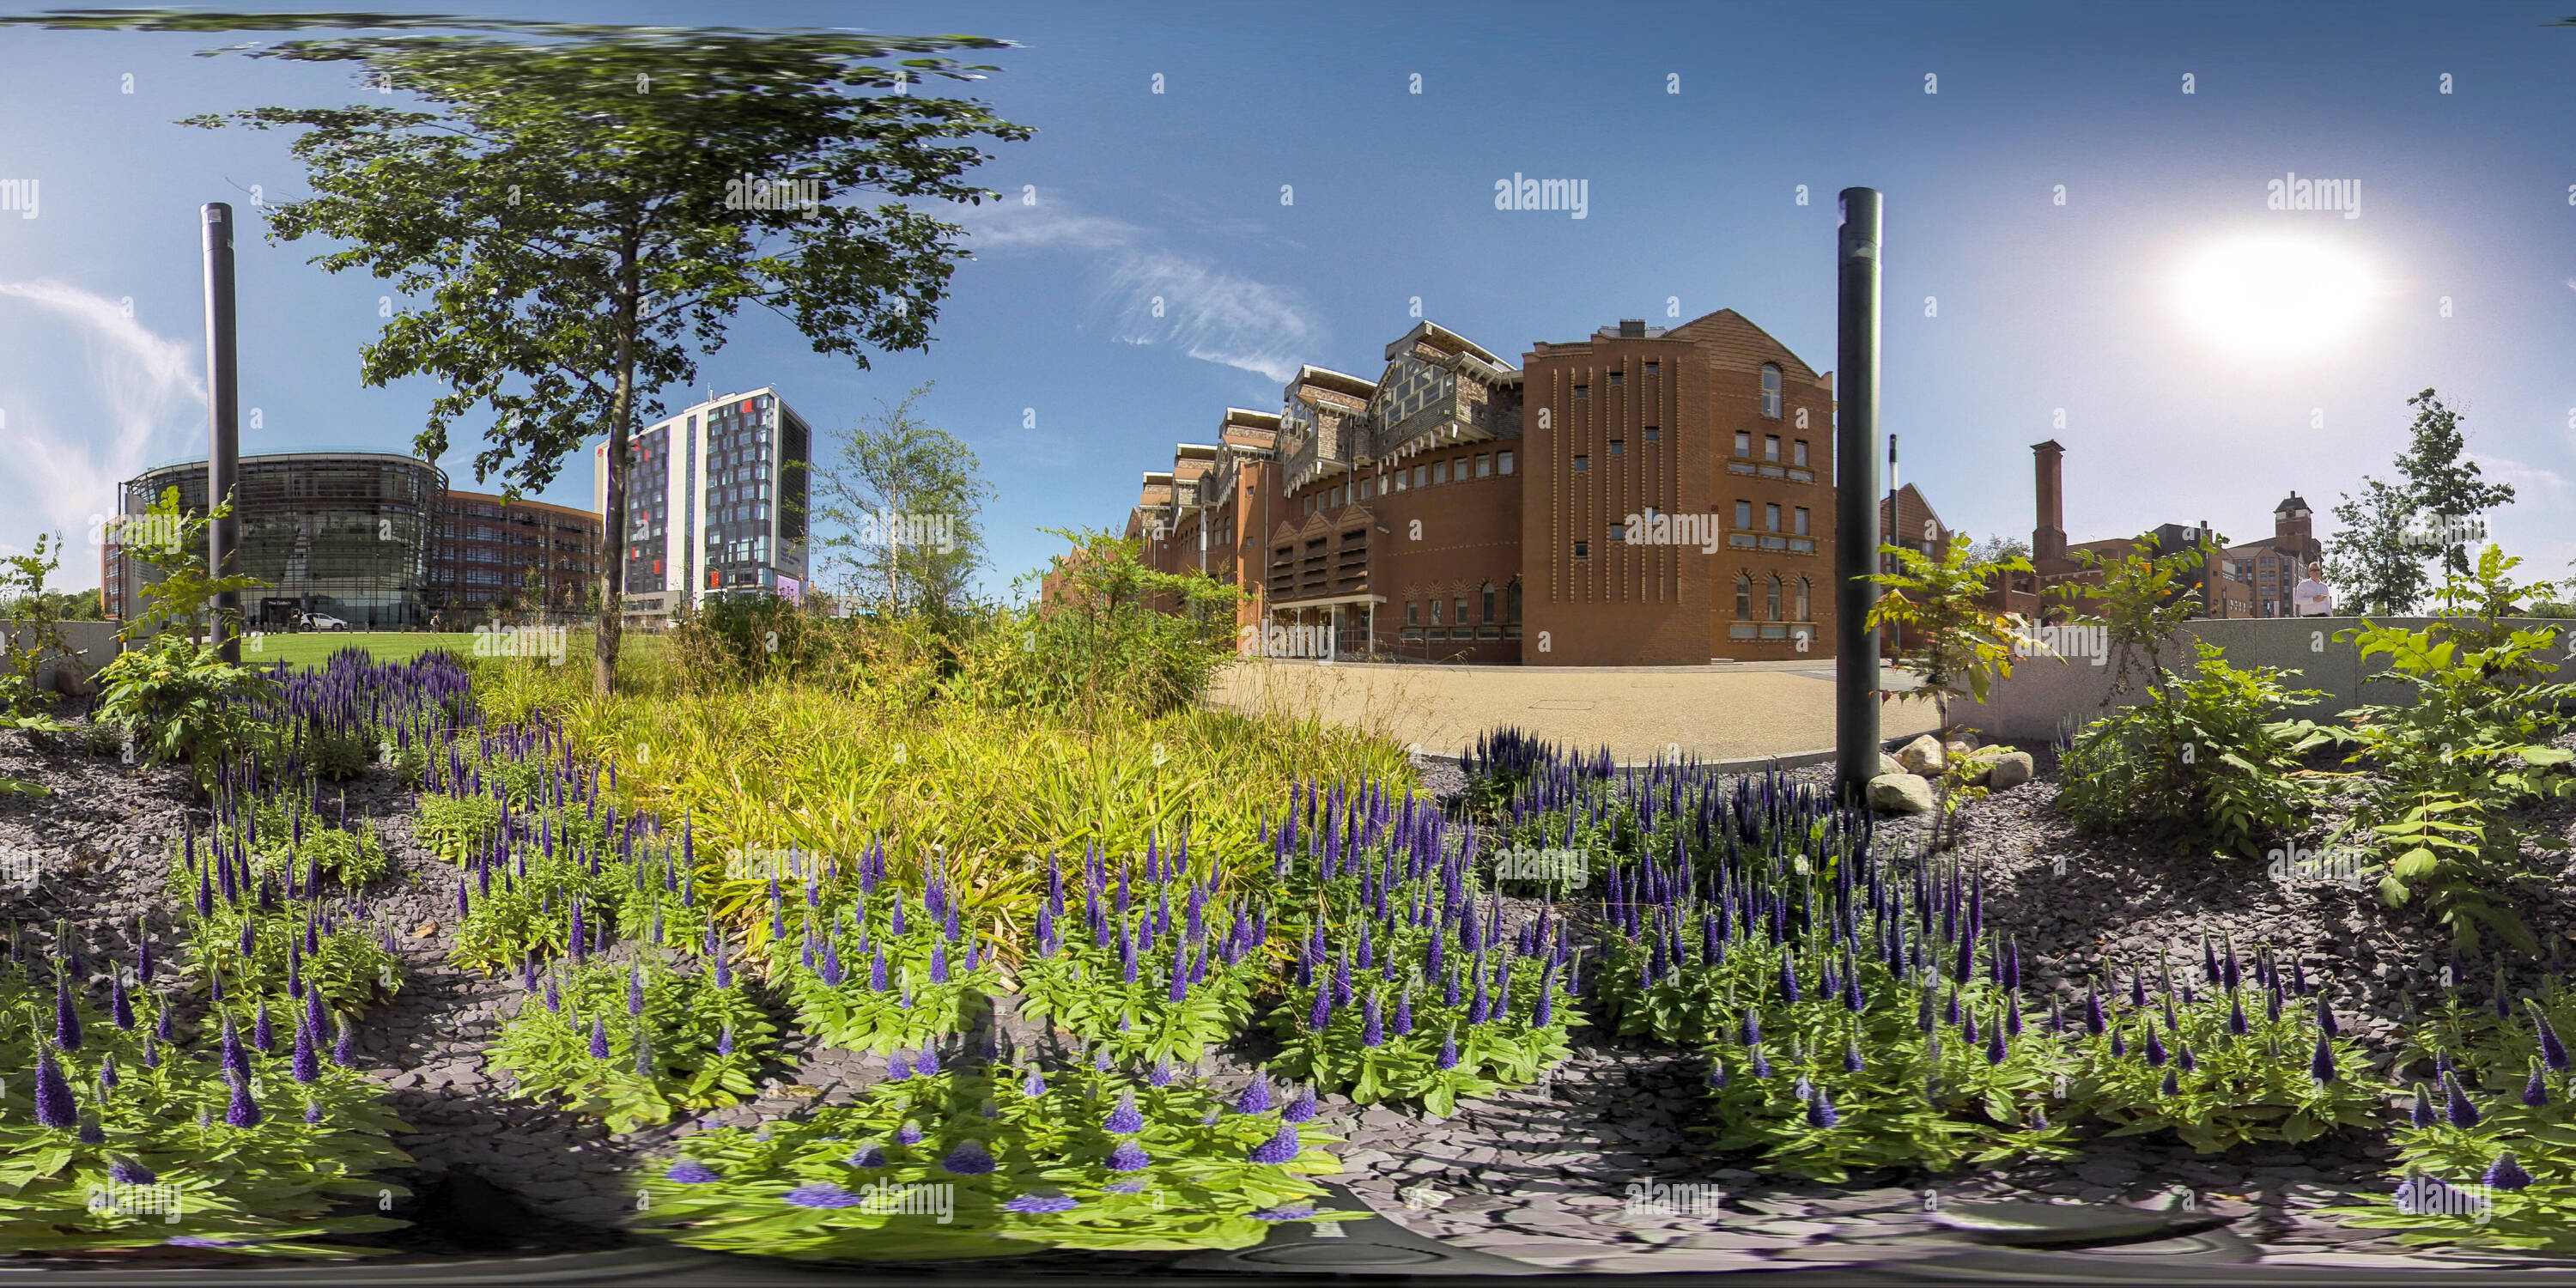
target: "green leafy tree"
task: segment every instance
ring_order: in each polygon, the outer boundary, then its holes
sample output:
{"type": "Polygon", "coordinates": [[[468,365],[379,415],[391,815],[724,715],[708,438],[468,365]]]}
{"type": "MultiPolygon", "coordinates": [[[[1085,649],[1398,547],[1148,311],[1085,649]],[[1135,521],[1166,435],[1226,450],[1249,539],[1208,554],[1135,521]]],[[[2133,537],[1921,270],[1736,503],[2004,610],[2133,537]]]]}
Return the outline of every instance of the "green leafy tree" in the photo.
{"type": "MultiPolygon", "coordinates": [[[[629,518],[625,483],[633,428],[663,411],[657,391],[696,382],[696,353],[721,347],[735,312],[753,304],[784,315],[819,352],[845,354],[865,368],[866,350],[924,348],[961,248],[958,229],[908,202],[978,202],[993,194],[961,180],[987,157],[968,140],[1029,137],[975,101],[911,93],[926,78],[970,80],[991,69],[939,56],[945,50],[1002,48],[995,39],[415,20],[370,25],[486,27],[545,39],[415,34],[283,41],[254,50],[253,57],[360,64],[370,85],[433,107],[266,108],[190,119],[189,124],[303,128],[293,147],[317,195],[271,207],[271,237],[287,242],[318,235],[345,244],[313,261],[334,272],[360,268],[428,301],[394,315],[363,353],[362,378],[372,386],[422,374],[444,383],[416,449],[435,460],[460,418],[490,416],[474,472],[532,492],[553,481],[564,459],[605,434],[608,478],[594,688],[613,689],[629,518]],[[880,205],[832,204],[865,193],[893,199],[880,205]]],[[[261,28],[349,24],[325,15],[257,20],[261,28]]]]}
{"type": "Polygon", "coordinates": [[[256,589],[266,584],[247,576],[213,577],[207,573],[207,527],[232,511],[229,497],[206,515],[187,511],[172,486],[146,511],[145,522],[133,524],[124,546],[128,555],[161,574],[142,591],[142,608],[118,634],[130,646],[99,672],[102,695],[97,718],[125,727],[153,761],[186,760],[203,781],[208,761],[243,738],[249,730],[248,702],[275,695],[276,682],[255,668],[224,661],[221,645],[241,632],[238,616],[217,613],[213,606],[218,594],[256,589]]]}
{"type": "Polygon", "coordinates": [[[882,611],[955,611],[966,604],[984,543],[978,512],[993,490],[979,478],[976,454],[948,431],[922,423],[913,406],[931,388],[923,384],[840,434],[833,456],[813,466],[814,518],[827,528],[816,541],[852,578],[853,595],[863,596],[871,586],[882,611]]]}
{"type": "MultiPolygon", "coordinates": [[[[1994,679],[2011,677],[2017,619],[1987,607],[1988,590],[2000,573],[2032,570],[2028,560],[2016,554],[1993,560],[1977,558],[1965,534],[1954,534],[1938,560],[1911,548],[1886,544],[1880,550],[1896,560],[1897,571],[1869,575],[1883,592],[1871,607],[1868,622],[1872,628],[1893,624],[1904,626],[1893,662],[1919,679],[1919,687],[1904,691],[1882,691],[1882,699],[1927,700],[1935,704],[1942,738],[1951,733],[1950,705],[1964,696],[1983,702],[1994,679]]],[[[1935,849],[1945,843],[1944,823],[1969,792],[1965,777],[1969,766],[1960,762],[1944,773],[1930,841],[1935,849]]]]}
{"type": "Polygon", "coordinates": [[[2511,485],[2485,482],[2475,461],[2462,459],[2466,440],[2459,426],[2460,414],[2446,406],[2430,387],[2407,401],[2417,409],[2411,447],[2396,459],[2397,470],[2407,480],[2409,496],[2420,516],[2432,521],[2433,540],[2418,543],[2438,546],[2441,566],[2451,578],[2469,577],[2472,571],[2467,521],[2514,501],[2515,493],[2511,485]]]}
{"type": "Polygon", "coordinates": [[[2417,508],[2404,489],[2374,478],[2366,478],[2360,497],[2346,496],[2333,509],[2339,531],[2326,550],[2325,577],[2355,609],[2389,615],[2412,613],[2421,599],[2428,579],[2419,549],[2412,542],[2417,508]]]}

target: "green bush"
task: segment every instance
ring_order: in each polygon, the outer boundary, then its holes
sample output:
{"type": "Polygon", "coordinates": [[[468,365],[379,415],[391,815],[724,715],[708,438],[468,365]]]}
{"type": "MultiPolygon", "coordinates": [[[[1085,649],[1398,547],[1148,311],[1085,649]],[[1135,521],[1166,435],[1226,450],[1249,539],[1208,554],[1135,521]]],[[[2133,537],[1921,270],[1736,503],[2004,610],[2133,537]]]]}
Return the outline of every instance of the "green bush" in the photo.
{"type": "Polygon", "coordinates": [[[2198,643],[2199,669],[2188,678],[2164,679],[2148,692],[2148,699],[2095,721],[2079,733],[2062,761],[2059,803],[2082,828],[2097,832],[2141,829],[2163,839],[2202,843],[2245,857],[2258,857],[2265,839],[2301,829],[2310,795],[2296,777],[2299,756],[2330,737],[2310,722],[2279,719],[2283,707],[2319,700],[2319,691],[2285,689],[2283,678],[2298,673],[2270,668],[2240,669],[2225,663],[2221,649],[2204,641],[2198,643]]]}

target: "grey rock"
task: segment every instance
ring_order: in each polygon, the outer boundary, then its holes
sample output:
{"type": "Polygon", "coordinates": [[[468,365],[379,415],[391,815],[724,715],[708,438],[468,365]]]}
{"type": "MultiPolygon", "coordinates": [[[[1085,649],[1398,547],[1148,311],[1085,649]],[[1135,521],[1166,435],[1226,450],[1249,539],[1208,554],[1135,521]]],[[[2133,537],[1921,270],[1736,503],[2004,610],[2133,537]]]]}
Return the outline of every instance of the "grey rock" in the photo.
{"type": "Polygon", "coordinates": [[[1909,774],[1883,775],[1871,781],[1868,788],[1869,802],[1874,809],[1899,814],[1922,814],[1931,810],[1935,803],[1930,784],[1922,775],[1909,774]]]}

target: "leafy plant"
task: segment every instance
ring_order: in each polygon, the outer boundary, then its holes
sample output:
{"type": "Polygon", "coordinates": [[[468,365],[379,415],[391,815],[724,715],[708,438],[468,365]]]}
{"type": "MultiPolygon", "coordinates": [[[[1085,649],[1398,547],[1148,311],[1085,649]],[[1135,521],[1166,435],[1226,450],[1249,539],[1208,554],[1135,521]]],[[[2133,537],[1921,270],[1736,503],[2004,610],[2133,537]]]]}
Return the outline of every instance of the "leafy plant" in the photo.
{"type": "MultiPolygon", "coordinates": [[[[1952,703],[1965,696],[1983,702],[1994,679],[2011,677],[2013,662],[2013,631],[2018,619],[1986,607],[1989,588],[2003,573],[2032,571],[2027,559],[2015,555],[1993,560],[1975,557],[1966,534],[1955,534],[1938,560],[1908,546],[1888,545],[1880,550],[1898,563],[1895,572],[1867,574],[1884,592],[1872,602],[1867,623],[1873,628],[1891,624],[1900,628],[1892,661],[1920,679],[1915,689],[1880,692],[1882,700],[1925,700],[1935,704],[1941,736],[1948,737],[1952,703]]],[[[1966,779],[1961,772],[1945,772],[1928,843],[1937,850],[1956,841],[1944,833],[1951,827],[1966,779]]]]}
{"type": "Polygon", "coordinates": [[[646,1178],[634,1225],[694,1247],[814,1260],[903,1261],[1010,1255],[1038,1246],[1123,1251],[1241,1248],[1258,1243],[1280,1222],[1353,1220],[1366,1213],[1318,1210],[1322,1189],[1308,1178],[1337,1170],[1309,1096],[1282,1103],[1266,1084],[1225,1100],[1197,1081],[1139,1080],[1101,1068],[1058,1070],[971,1062],[954,1069],[927,1051],[854,1105],[832,1107],[754,1133],[732,1128],[694,1135],[667,1167],[646,1178]]]}
{"type": "Polygon", "coordinates": [[[548,969],[540,986],[529,991],[486,1058],[487,1069],[512,1078],[520,1095],[558,1100],[575,1112],[598,1115],[614,1133],[666,1122],[680,1113],[732,1105],[754,1093],[753,1075],[776,1048],[775,1027],[739,984],[711,966],[684,973],[659,954],[644,951],[623,964],[596,959],[548,969]]]}
{"type": "Polygon", "coordinates": [[[2161,838],[2203,843],[2242,857],[2258,857],[2265,840],[2303,828],[2312,794],[2303,787],[2301,755],[2331,738],[2311,722],[2279,718],[2284,707],[2322,699],[2321,691],[2286,689],[2283,672],[2272,668],[2239,669],[2227,663],[2219,646],[2197,640],[2198,667],[2190,676],[2179,679],[2151,664],[2148,700],[2120,708],[2084,727],[2063,756],[2059,804],[2083,829],[2099,832],[2141,828],[2161,838]]]}

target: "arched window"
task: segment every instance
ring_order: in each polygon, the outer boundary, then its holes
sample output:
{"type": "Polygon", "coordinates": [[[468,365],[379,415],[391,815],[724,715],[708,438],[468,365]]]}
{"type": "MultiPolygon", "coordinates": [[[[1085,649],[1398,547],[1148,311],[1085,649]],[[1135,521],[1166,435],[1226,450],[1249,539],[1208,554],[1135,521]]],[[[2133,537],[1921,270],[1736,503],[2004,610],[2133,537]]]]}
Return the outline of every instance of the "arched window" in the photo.
{"type": "Polygon", "coordinates": [[[1782,584],[1776,573],[1769,577],[1767,582],[1766,601],[1767,616],[1769,621],[1777,622],[1782,620],[1782,584]]]}
{"type": "Polygon", "coordinates": [[[1810,614],[1810,583],[1808,578],[1802,576],[1798,579],[1795,600],[1796,616],[1794,620],[1801,622],[1812,622],[1810,614]]]}
{"type": "Polygon", "coordinates": [[[1749,574],[1739,571],[1735,584],[1735,615],[1738,620],[1752,620],[1752,582],[1749,574]]]}
{"type": "Polygon", "coordinates": [[[1480,593],[1482,614],[1481,621],[1486,624],[1496,623],[1496,591],[1494,585],[1488,581],[1482,584],[1480,593]]]}
{"type": "Polygon", "coordinates": [[[1523,586],[1517,578],[1508,588],[1508,602],[1509,624],[1516,626],[1522,623],[1523,586]]]}
{"type": "Polygon", "coordinates": [[[1763,413],[1766,417],[1779,418],[1782,414],[1782,373],[1778,365],[1766,363],[1761,368],[1761,389],[1763,413]]]}

